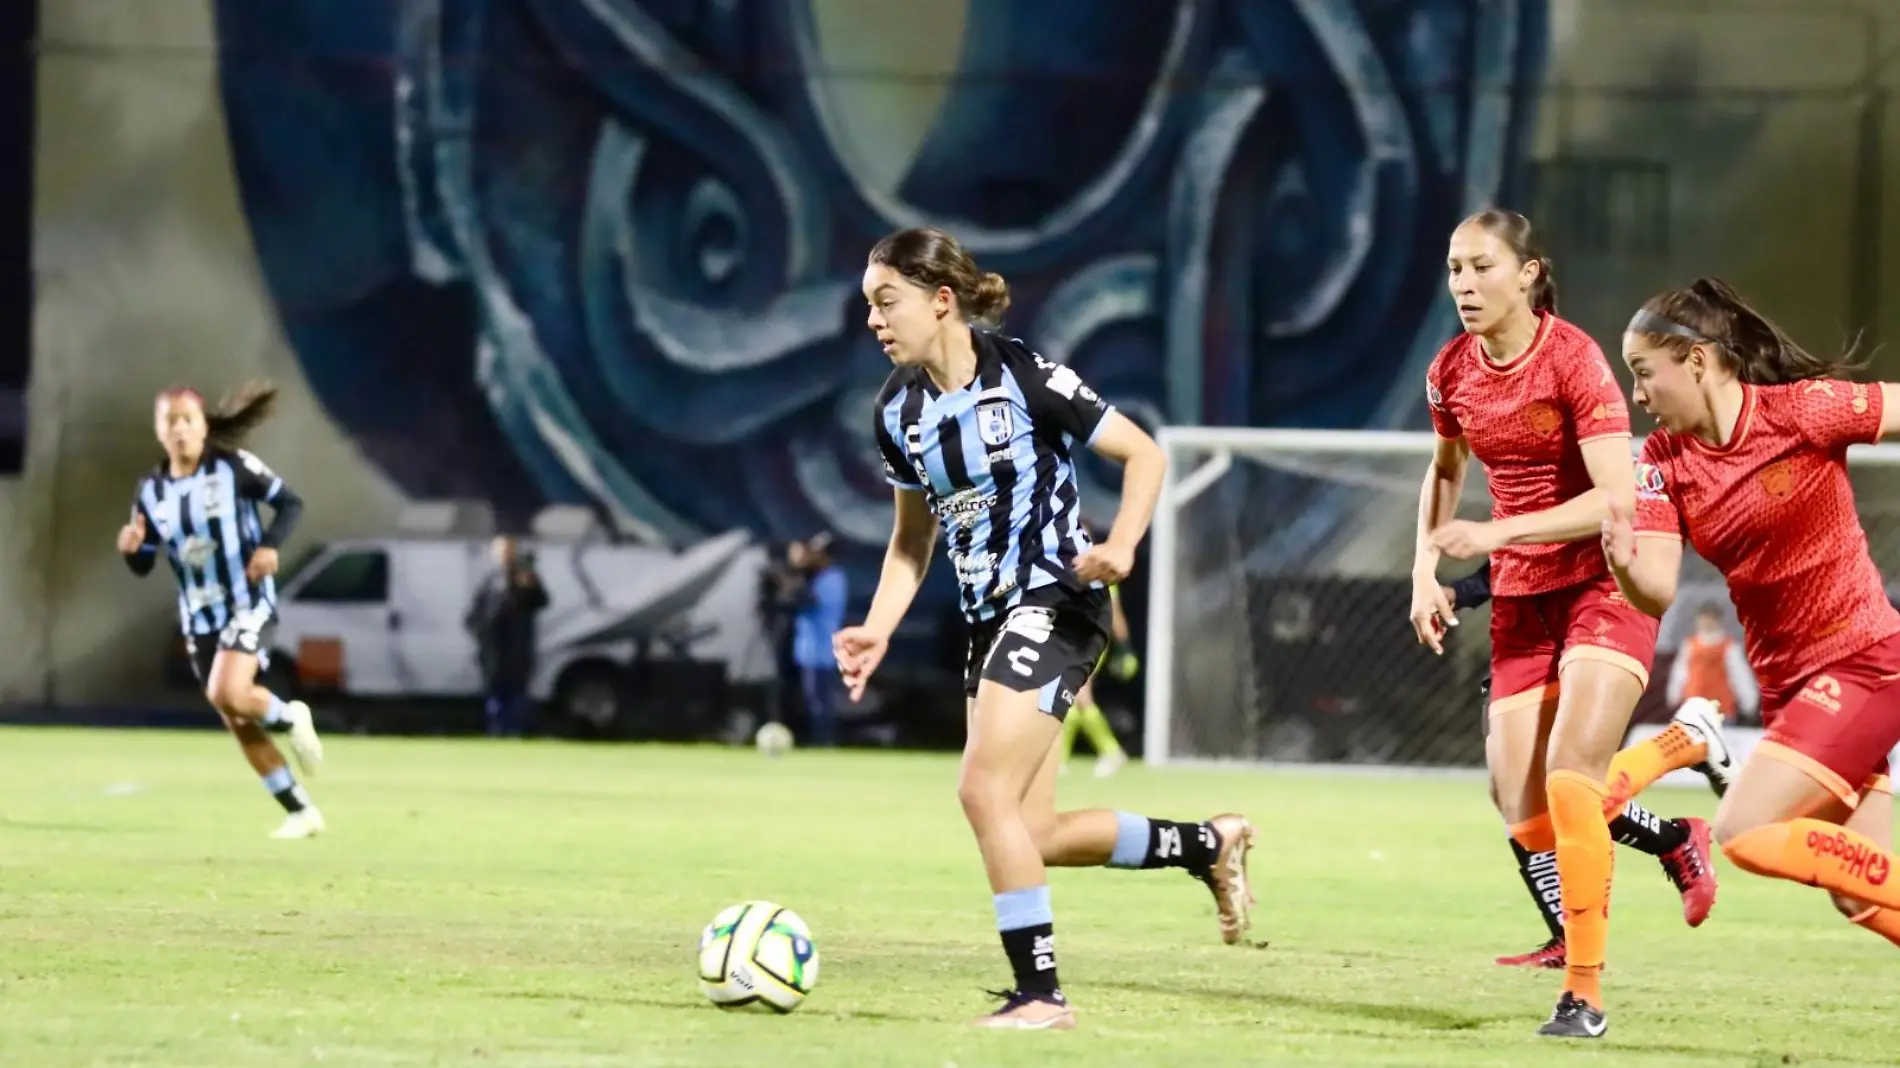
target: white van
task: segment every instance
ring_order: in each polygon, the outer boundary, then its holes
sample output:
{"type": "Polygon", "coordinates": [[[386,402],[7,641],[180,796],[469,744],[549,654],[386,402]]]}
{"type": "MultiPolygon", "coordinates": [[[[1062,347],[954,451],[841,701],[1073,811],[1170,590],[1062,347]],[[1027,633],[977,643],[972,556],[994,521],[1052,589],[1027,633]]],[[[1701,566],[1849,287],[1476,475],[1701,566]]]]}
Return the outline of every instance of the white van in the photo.
{"type": "MultiPolygon", "coordinates": [[[[664,548],[612,543],[520,543],[533,558],[550,603],[539,619],[537,668],[529,686],[532,699],[555,704],[558,711],[604,728],[617,715],[622,674],[643,646],[654,657],[724,662],[729,682],[751,682],[771,677],[775,660],[756,610],[765,550],[737,530],[676,553],[664,548]]],[[[303,692],[340,692],[352,698],[478,698],[482,690],[474,639],[464,624],[475,591],[494,567],[488,538],[451,535],[355,539],[321,546],[279,589],[279,624],[272,653],[303,692]]]]}

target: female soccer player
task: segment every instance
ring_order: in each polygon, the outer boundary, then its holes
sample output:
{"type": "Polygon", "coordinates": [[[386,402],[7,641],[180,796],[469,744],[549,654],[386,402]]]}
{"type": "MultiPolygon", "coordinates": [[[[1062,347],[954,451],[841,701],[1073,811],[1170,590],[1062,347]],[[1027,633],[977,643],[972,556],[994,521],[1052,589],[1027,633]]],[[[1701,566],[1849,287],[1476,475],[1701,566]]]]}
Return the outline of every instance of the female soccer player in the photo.
{"type": "Polygon", "coordinates": [[[196,391],[179,388],[160,392],[155,403],[155,432],[166,456],[138,485],[130,521],[119,531],[117,546],[131,570],[140,577],[150,572],[162,546],[179,584],[179,618],[196,677],[266,788],[288,813],[272,838],[306,839],[323,831],[324,821],[292,774],[266,730],[287,732],[303,773],[313,775],[324,752],[309,709],[302,701],[284,702],[255,681],[260,668],[267,667],[275,615],[278,550],[301,515],[302,501],[259,458],[240,447],[246,435],[268,417],[277,396],[274,388],[260,383],[242,390],[210,410],[196,391]],[[273,506],[272,522],[266,528],[259,520],[259,502],[273,506]]]}
{"type": "MultiPolygon", "coordinates": [[[[1609,821],[1613,841],[1657,857],[1665,875],[1681,895],[1685,922],[1694,928],[1704,922],[1715,899],[1716,880],[1707,862],[1711,832],[1707,822],[1696,818],[1663,819],[1632,799],[1609,821]]],[[[1531,852],[1511,836],[1508,840],[1528,892],[1548,930],[1548,941],[1530,952],[1498,957],[1497,965],[1561,969],[1567,965],[1561,893],[1554,850],[1531,852]]],[[[1456,612],[1478,607],[1492,599],[1489,560],[1480,569],[1443,587],[1443,595],[1456,612]]],[[[1480,685],[1480,699],[1485,704],[1484,719],[1488,726],[1491,680],[1489,674],[1480,685]]],[[[1503,815],[1497,778],[1494,774],[1489,785],[1493,803],[1503,815]]]]}
{"type": "Polygon", "coordinates": [[[1065,366],[1046,361],[1015,340],[970,324],[995,322],[1009,302],[1003,278],[979,271],[953,237],[935,229],[911,229],[890,234],[872,249],[863,278],[869,326],[896,367],[879,396],[873,430],[895,495],[895,521],[879,583],[864,624],[840,630],[833,643],[851,699],[859,699],[922,581],[940,524],[972,631],[965,680],[968,734],[957,791],[992,884],[997,925],[1016,983],[998,1010],[975,1021],[979,1026],[1024,1029],[1071,1029],[1076,1019],[1059,986],[1045,865],[1185,869],[1213,890],[1223,941],[1236,943],[1249,925],[1248,853],[1255,830],[1241,814],[1223,814],[1199,823],[1155,820],[1109,810],[1056,812],[1054,794],[1060,724],[1108,641],[1108,586],[1127,576],[1160,490],[1166,459],[1157,444],[1065,366]],[[1093,545],[1081,525],[1073,452],[1082,443],[1125,467],[1121,507],[1105,542],[1093,545]]]}
{"type": "Polygon", "coordinates": [[[1662,424],[1646,441],[1638,467],[1634,508],[1620,501],[1603,527],[1603,550],[1619,587],[1632,604],[1658,618],[1675,595],[1684,538],[1724,575],[1744,631],[1748,659],[1760,680],[1765,736],[1717,809],[1715,835],[1725,855],[1742,870],[1824,888],[1848,919],[1900,945],[1900,883],[1891,849],[1892,795],[1886,758],[1900,740],[1900,615],[1889,602],[1859,521],[1846,463],[1847,448],[1900,430],[1900,383],[1860,384],[1841,379],[1850,364],[1809,354],[1718,279],[1652,297],[1632,318],[1622,343],[1634,376],[1634,398],[1662,424]]]}
{"type": "Polygon", "coordinates": [[[1428,372],[1427,399],[1439,443],[1422,485],[1411,619],[1421,641],[1442,653],[1441,630],[1457,622],[1435,574],[1440,557],[1493,556],[1492,690],[1486,749],[1502,808],[1518,843],[1532,853],[1554,850],[1565,905],[1566,981],[1556,1008],[1541,1035],[1599,1038],[1606,1030],[1601,985],[1614,846],[1606,819],[1646,785],[1673,769],[1707,763],[1724,775],[1727,758],[1716,725],[1679,722],[1650,740],[1617,754],[1653,659],[1657,624],[1619,596],[1591,536],[1606,514],[1605,499],[1629,502],[1634,495],[1626,405],[1601,350],[1580,330],[1557,317],[1550,260],[1537,249],[1530,222],[1516,213],[1493,210],[1473,216],[1453,231],[1448,254],[1449,287],[1465,331],[1438,354],[1428,372]],[[1494,503],[1492,522],[1454,519],[1469,456],[1483,462],[1494,503]]]}

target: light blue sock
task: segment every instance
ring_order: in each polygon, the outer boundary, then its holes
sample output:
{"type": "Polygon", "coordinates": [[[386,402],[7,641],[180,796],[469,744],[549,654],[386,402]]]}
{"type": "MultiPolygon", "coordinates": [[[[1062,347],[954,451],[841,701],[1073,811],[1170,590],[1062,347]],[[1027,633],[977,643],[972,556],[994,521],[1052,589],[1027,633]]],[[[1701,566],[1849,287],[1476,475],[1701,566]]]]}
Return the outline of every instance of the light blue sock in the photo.
{"type": "Polygon", "coordinates": [[[268,726],[284,726],[288,724],[287,713],[288,705],[273,693],[270,697],[270,702],[263,719],[263,723],[268,726]]]}
{"type": "Polygon", "coordinates": [[[1117,812],[1117,835],[1115,845],[1107,866],[1112,868],[1131,869],[1140,869],[1147,857],[1150,841],[1150,821],[1145,817],[1124,812],[1117,812]]]}
{"type": "Polygon", "coordinates": [[[261,781],[265,789],[277,799],[287,812],[297,812],[309,806],[309,798],[295,779],[289,768],[285,766],[278,768],[262,777],[261,781]]]}
{"type": "Polygon", "coordinates": [[[1005,892],[993,895],[999,933],[1040,925],[1048,925],[1053,923],[1049,886],[1045,885],[1005,892]]]}

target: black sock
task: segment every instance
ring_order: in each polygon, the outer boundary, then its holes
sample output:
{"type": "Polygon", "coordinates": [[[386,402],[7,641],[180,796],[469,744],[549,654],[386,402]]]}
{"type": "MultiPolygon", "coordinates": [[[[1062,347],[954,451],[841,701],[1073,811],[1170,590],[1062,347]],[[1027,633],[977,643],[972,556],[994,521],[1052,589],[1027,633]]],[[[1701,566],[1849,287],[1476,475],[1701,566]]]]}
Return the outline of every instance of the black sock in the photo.
{"type": "Polygon", "coordinates": [[[1665,821],[1632,800],[1608,825],[1614,841],[1654,856],[1662,856],[1676,849],[1688,839],[1687,826],[1681,821],[1673,820],[1665,821]]]}
{"type": "Polygon", "coordinates": [[[1179,867],[1197,874],[1211,869],[1220,846],[1219,837],[1208,823],[1179,822],[1155,819],[1149,819],[1147,851],[1140,866],[1144,869],[1179,867]]]}
{"type": "Polygon", "coordinates": [[[1042,923],[1000,932],[1000,936],[1012,969],[1017,991],[1027,994],[1059,995],[1059,981],[1056,967],[1052,923],[1042,923]]]}
{"type": "Polygon", "coordinates": [[[1533,853],[1512,838],[1510,842],[1520,870],[1520,874],[1553,939],[1561,939],[1564,935],[1562,911],[1561,885],[1556,864],[1555,851],[1533,853]]]}
{"type": "Polygon", "coordinates": [[[263,785],[288,813],[298,813],[308,806],[308,798],[287,767],[280,767],[262,777],[263,785]]]}

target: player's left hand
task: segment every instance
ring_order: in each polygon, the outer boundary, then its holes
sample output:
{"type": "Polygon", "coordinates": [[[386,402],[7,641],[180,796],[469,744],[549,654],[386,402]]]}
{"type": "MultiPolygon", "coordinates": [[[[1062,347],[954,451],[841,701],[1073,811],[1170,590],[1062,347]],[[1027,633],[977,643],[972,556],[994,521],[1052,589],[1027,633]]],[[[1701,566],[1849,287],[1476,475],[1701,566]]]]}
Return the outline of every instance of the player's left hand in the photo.
{"type": "Polygon", "coordinates": [[[1111,673],[1117,680],[1126,681],[1133,678],[1139,672],[1140,662],[1136,654],[1124,648],[1115,654],[1110,661],[1110,667],[1111,673]]]}
{"type": "Polygon", "coordinates": [[[1443,554],[1461,560],[1483,557],[1503,546],[1503,540],[1494,523],[1465,520],[1453,520],[1433,530],[1430,536],[1431,543],[1443,554]]]}
{"type": "Polygon", "coordinates": [[[269,547],[260,547],[253,552],[244,571],[248,580],[255,582],[276,574],[278,567],[279,559],[277,550],[269,547]]]}
{"type": "Polygon", "coordinates": [[[1134,550],[1108,543],[1093,546],[1076,558],[1073,569],[1078,578],[1087,583],[1101,582],[1109,584],[1122,582],[1131,572],[1134,565],[1134,550]]]}

